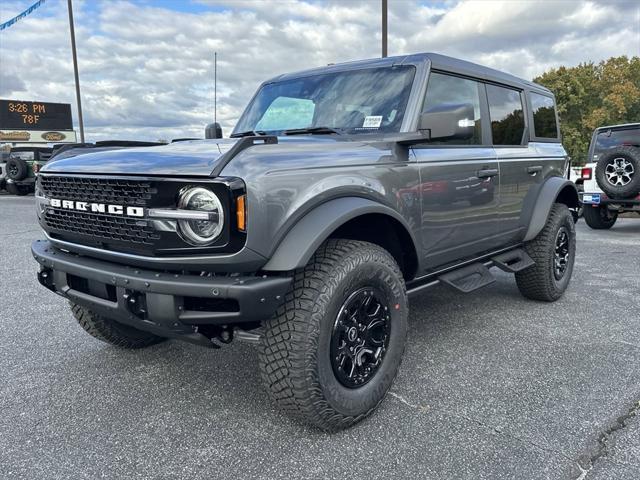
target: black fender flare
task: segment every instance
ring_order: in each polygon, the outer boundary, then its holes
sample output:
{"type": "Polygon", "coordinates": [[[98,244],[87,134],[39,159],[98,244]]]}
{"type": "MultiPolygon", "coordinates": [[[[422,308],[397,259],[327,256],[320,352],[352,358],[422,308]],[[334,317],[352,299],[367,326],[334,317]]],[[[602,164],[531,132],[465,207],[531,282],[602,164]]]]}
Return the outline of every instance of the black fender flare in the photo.
{"type": "Polygon", "coordinates": [[[340,197],[321,204],[306,214],[291,228],[281,241],[268,261],[261,269],[267,271],[287,271],[304,267],[321,244],[338,228],[350,220],[363,215],[374,213],[387,215],[400,223],[410,235],[414,248],[418,245],[414,235],[406,220],[395,210],[387,206],[369,199],[358,197],[340,197]]]}
{"type": "Polygon", "coordinates": [[[574,183],[563,177],[551,177],[544,182],[539,189],[531,189],[529,193],[539,192],[530,216],[529,217],[528,228],[525,236],[524,241],[529,241],[536,237],[544,227],[547,221],[548,216],[554,203],[558,202],[566,204],[570,208],[578,209],[579,205],[579,198],[577,189],[574,183]]]}

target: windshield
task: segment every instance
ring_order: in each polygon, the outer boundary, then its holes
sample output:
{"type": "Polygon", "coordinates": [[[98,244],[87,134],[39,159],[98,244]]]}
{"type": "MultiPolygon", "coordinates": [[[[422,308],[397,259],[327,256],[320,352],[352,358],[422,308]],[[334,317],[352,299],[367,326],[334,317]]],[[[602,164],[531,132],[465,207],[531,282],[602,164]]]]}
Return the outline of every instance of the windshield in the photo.
{"type": "Polygon", "coordinates": [[[401,126],[416,68],[412,66],[397,66],[380,68],[322,74],[266,84],[259,91],[243,115],[233,133],[249,131],[262,132],[279,135],[287,130],[325,127],[343,133],[399,132],[401,126]]]}

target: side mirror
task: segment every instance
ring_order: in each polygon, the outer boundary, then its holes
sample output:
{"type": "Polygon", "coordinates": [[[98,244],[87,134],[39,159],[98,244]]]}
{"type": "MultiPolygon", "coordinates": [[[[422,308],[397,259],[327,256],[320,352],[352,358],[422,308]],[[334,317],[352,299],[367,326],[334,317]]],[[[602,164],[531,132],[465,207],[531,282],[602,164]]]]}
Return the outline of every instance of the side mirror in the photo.
{"type": "Polygon", "coordinates": [[[223,138],[222,129],[220,124],[216,122],[217,123],[208,124],[205,128],[205,138],[208,139],[214,139],[223,138]]]}
{"type": "Polygon", "coordinates": [[[433,107],[421,114],[418,127],[419,131],[427,131],[429,140],[467,140],[473,137],[475,129],[474,112],[473,104],[443,104],[433,107]]]}

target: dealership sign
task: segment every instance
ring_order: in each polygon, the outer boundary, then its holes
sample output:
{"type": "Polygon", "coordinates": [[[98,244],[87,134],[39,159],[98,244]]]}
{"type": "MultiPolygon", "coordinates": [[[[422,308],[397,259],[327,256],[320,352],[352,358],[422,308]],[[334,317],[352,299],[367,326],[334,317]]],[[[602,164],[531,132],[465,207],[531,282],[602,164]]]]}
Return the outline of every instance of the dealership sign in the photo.
{"type": "Polygon", "coordinates": [[[36,131],[16,130],[0,129],[0,143],[4,142],[11,143],[77,143],[76,134],[74,130],[66,131],[60,131],[44,130],[36,131]]]}
{"type": "Polygon", "coordinates": [[[76,136],[73,130],[71,111],[71,105],[67,104],[13,100],[0,100],[0,142],[53,143],[65,143],[76,142],[76,136]]]}

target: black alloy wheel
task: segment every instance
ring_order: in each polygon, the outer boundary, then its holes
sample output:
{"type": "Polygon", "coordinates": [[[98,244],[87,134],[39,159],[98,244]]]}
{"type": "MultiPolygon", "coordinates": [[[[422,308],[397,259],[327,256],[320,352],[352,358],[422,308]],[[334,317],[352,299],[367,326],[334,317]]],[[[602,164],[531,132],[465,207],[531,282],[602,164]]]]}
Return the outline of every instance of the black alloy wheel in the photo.
{"type": "Polygon", "coordinates": [[[554,275],[557,280],[561,280],[565,274],[569,263],[570,253],[569,233],[565,227],[561,227],[557,233],[555,242],[554,261],[554,275]]]}
{"type": "Polygon", "coordinates": [[[369,382],[377,372],[383,361],[388,346],[390,330],[390,318],[388,301],[381,291],[373,288],[365,287],[354,292],[346,299],[337,316],[333,329],[330,352],[333,370],[336,377],[341,384],[349,388],[358,388],[369,382]]]}

